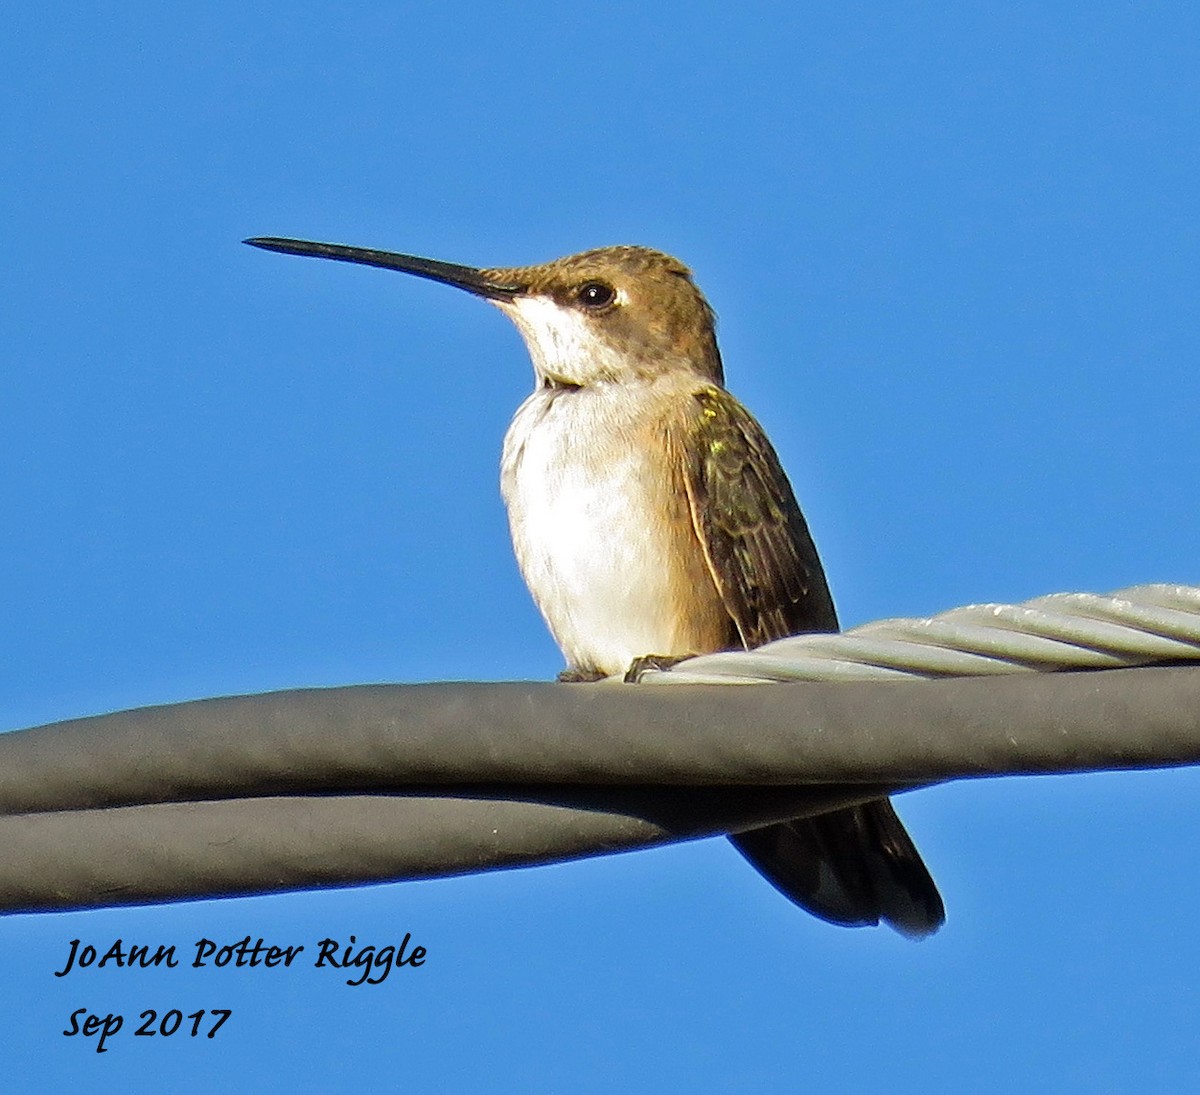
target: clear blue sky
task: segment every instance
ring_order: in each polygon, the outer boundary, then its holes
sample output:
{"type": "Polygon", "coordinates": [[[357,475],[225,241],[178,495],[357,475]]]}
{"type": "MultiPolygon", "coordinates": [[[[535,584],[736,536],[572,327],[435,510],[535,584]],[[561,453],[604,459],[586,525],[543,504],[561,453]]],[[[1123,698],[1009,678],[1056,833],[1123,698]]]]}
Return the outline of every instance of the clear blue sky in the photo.
{"type": "MultiPolygon", "coordinates": [[[[474,264],[523,264],[606,243],[644,243],[681,255],[717,308],[729,382],[773,436],[811,522],[845,623],[1057,591],[1200,579],[1197,180],[1200,176],[1200,15],[1193,4],[634,4],[394,4],[16,5],[1,31],[0,453],[0,726],[11,728],[136,705],[295,686],[390,680],[550,678],[562,665],[513,565],[496,480],[500,437],[531,381],[525,349],[501,315],[461,293],[380,271],[266,255],[238,243],[247,234],[278,234],[378,246],[474,264]]],[[[369,889],[0,920],[0,1060],[27,1087],[93,1090],[750,1090],[1182,1090],[1198,1083],[1200,773],[1183,771],[980,783],[913,794],[899,804],[947,898],[948,925],[929,942],[829,927],[790,908],[721,840],[547,869],[369,889]],[[326,936],[395,943],[407,932],[428,949],[426,966],[356,989],[314,970],[95,972],[54,979],[71,939],[189,945],[201,937],[310,944],[326,936]],[[76,1010],[234,1009],[217,1040],[115,1038],[106,1054],[60,1033],[76,1010]]]]}

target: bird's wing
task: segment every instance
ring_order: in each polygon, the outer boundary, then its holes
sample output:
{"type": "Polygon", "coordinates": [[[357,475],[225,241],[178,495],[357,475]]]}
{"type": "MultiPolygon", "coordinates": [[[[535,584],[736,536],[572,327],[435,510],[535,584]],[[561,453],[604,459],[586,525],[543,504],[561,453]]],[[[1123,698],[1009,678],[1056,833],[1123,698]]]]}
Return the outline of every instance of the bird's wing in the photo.
{"type": "Polygon", "coordinates": [[[749,412],[724,390],[709,384],[695,391],[672,431],[689,502],[693,525],[720,596],[747,648],[797,633],[837,630],[837,618],[818,554],[791,487],[769,440],[749,412]]]}
{"type": "MultiPolygon", "coordinates": [[[[746,648],[798,633],[837,630],[837,619],[817,552],[792,490],[773,449],[759,425],[740,404],[720,388],[708,386],[695,391],[673,433],[695,529],[718,592],[746,648]]],[[[851,926],[887,922],[905,935],[920,937],[938,929],[946,916],[939,893],[919,854],[886,798],[862,805],[731,835],[732,842],[769,881],[791,900],[826,920],[851,926]]]]}

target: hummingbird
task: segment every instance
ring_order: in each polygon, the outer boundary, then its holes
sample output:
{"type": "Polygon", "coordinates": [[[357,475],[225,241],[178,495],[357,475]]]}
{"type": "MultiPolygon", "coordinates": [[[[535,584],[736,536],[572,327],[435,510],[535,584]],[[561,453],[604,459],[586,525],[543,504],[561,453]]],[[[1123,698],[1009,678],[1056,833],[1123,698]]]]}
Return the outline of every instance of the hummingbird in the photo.
{"type": "MultiPolygon", "coordinates": [[[[837,631],[837,616],[816,547],[776,452],[755,418],[726,389],[713,311],[683,262],[641,245],[601,247],[538,265],[486,268],[337,244],[269,237],[244,241],[261,249],[391,269],[454,286],[494,304],[517,326],[532,359],[535,388],[515,413],[502,446],[501,486],[520,572],[567,662],[560,681],[587,682],[620,675],[634,682],[650,667],[664,668],[694,654],[750,648],[797,633],[837,631]]],[[[944,922],[943,902],[925,864],[887,797],[861,805],[730,835],[735,847],[787,898],[825,921],[848,926],[887,924],[910,938],[926,937],[944,922]]]]}

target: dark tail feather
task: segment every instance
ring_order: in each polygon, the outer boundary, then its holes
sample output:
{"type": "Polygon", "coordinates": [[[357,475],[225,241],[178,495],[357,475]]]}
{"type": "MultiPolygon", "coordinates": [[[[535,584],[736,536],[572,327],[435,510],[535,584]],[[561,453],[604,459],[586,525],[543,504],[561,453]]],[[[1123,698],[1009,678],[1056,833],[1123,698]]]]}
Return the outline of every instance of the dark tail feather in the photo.
{"type": "Polygon", "coordinates": [[[789,899],[819,917],[833,923],[850,926],[877,925],[881,920],[908,937],[919,938],[935,932],[946,919],[942,899],[914,844],[886,798],[862,805],[731,835],[730,839],[767,880],[789,899]]]}

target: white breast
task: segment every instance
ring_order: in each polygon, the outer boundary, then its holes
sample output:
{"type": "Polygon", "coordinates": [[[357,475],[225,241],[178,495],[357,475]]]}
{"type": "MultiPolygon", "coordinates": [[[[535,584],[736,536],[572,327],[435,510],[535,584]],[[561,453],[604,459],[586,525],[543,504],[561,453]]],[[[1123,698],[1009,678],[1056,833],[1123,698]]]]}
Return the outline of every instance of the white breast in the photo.
{"type": "Polygon", "coordinates": [[[501,487],[507,505],[515,551],[523,576],[570,666],[620,674],[638,656],[694,653],[713,648],[709,639],[697,632],[698,620],[711,620],[717,595],[692,528],[688,507],[669,475],[665,451],[655,447],[637,403],[619,389],[602,387],[565,391],[539,388],[520,408],[505,438],[501,487]],[[700,612],[690,611],[680,593],[694,589],[700,612]]]}

